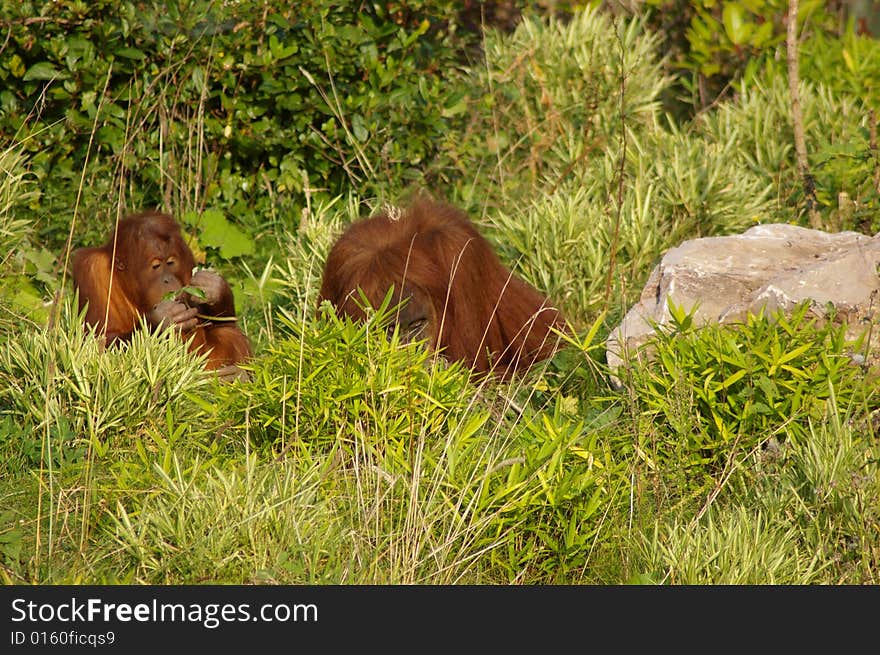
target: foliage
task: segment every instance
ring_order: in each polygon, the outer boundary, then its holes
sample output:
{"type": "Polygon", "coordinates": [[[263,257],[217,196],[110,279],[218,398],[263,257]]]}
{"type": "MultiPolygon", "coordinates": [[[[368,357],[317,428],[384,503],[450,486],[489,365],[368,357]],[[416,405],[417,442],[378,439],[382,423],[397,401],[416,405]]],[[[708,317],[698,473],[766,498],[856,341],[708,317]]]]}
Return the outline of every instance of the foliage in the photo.
{"type": "Polygon", "coordinates": [[[629,134],[625,175],[627,180],[618,210],[615,199],[609,208],[608,187],[616,184],[617,166],[611,155],[592,161],[589,178],[580,184],[566,184],[533,200],[521,210],[492,216],[492,233],[508,260],[517,262],[516,271],[561,304],[566,314],[576,324],[586,323],[613,298],[631,301],[663,252],[690,237],[733,233],[749,226],[770,211],[772,186],[755,172],[744,170],[737,158],[739,154],[739,135],[735,130],[710,140],[670,127],[669,131],[653,131],[644,135],[629,134]]]}
{"type": "Polygon", "coordinates": [[[172,583],[190,579],[296,583],[443,583],[514,581],[525,575],[534,580],[557,581],[576,575],[588,564],[606,491],[597,484],[604,472],[582,436],[561,425],[562,433],[547,433],[548,425],[533,430],[540,439],[523,457],[501,460],[495,451],[500,444],[484,432],[486,416],[477,414],[455,433],[434,435],[411,444],[414,456],[409,467],[401,468],[390,450],[399,435],[371,433],[363,429],[351,433],[352,452],[332,451],[325,457],[317,450],[299,449],[296,456],[273,462],[246,459],[241,467],[185,466],[173,459],[169,467],[154,466],[159,485],[151,494],[131,493],[112,513],[106,550],[123,553],[115,569],[139,582],[172,583]]]}
{"type": "Polygon", "coordinates": [[[106,547],[125,577],[141,583],[174,583],[181,580],[246,580],[250,582],[274,583],[294,581],[311,584],[344,581],[346,568],[354,563],[336,555],[333,548],[344,541],[343,527],[333,513],[332,504],[320,496],[319,467],[296,467],[281,463],[258,463],[254,458],[246,459],[241,467],[231,464],[216,466],[200,460],[184,465],[176,455],[165,465],[153,464],[158,488],[142,500],[127,499],[114,510],[105,529],[110,538],[106,547]]]}
{"type": "Polygon", "coordinates": [[[880,110],[880,42],[876,39],[856,34],[852,29],[848,30],[838,38],[830,38],[827,34],[819,33],[805,41],[801,47],[802,62],[801,67],[802,78],[824,83],[838,95],[852,98],[876,112],[880,110]]]}
{"type": "MultiPolygon", "coordinates": [[[[663,51],[670,53],[672,68],[678,72],[690,72],[692,76],[683,75],[676,81],[684,95],[678,102],[677,113],[705,108],[727,93],[750,69],[766,59],[777,58],[784,62],[788,0],[648,0],[648,6],[654,9],[647,23],[664,38],[663,51]]],[[[834,18],[822,0],[800,0],[798,13],[799,31],[808,33],[833,31],[836,26],[834,18]]]]}
{"type": "Polygon", "coordinates": [[[772,183],[760,172],[742,169],[739,127],[712,134],[678,128],[660,118],[657,97],[666,85],[653,52],[657,37],[644,33],[640,21],[614,22],[599,11],[583,11],[567,24],[551,20],[523,22],[512,35],[489,34],[487,45],[487,71],[473,70],[474,84],[486,102],[484,109],[477,103],[472,125],[479,144],[467,135],[445,150],[465,171],[481,171],[472,181],[465,179],[463,203],[474,202],[486,216],[487,233],[516,271],[559,303],[575,326],[589,323],[611,298],[623,305],[630,301],[662,252],[688,235],[726,234],[744,228],[771,211],[772,183]],[[506,145],[497,153],[485,148],[485,134],[499,136],[506,145]],[[521,193],[538,185],[542,193],[521,193]]]}
{"type": "Polygon", "coordinates": [[[314,206],[305,209],[295,230],[286,230],[278,236],[281,259],[275,268],[273,283],[278,289],[278,298],[290,307],[302,307],[305,314],[311,314],[314,308],[326,258],[335,240],[358,214],[359,198],[350,193],[346,198],[338,197],[316,202],[314,206]]]}
{"type": "Polygon", "coordinates": [[[580,578],[591,564],[593,548],[602,528],[603,513],[615,502],[608,485],[619,472],[611,453],[601,447],[597,430],[603,422],[573,421],[562,414],[557,404],[556,411],[543,413],[539,425],[537,417],[524,420],[526,430],[522,438],[522,455],[514,460],[508,471],[491,487],[486,501],[499,510],[488,530],[491,542],[499,544],[490,559],[498,565],[508,581],[513,582],[522,577],[554,583],[580,578]]]}
{"type": "MultiPolygon", "coordinates": [[[[785,29],[784,18],[787,14],[788,0],[768,0],[746,3],[736,1],[716,2],[710,0],[706,2],[695,2],[696,10],[686,34],[690,48],[687,59],[683,63],[685,67],[695,70],[705,77],[711,77],[724,71],[729,79],[734,72],[742,69],[750,58],[785,41],[785,29]]],[[[800,11],[804,14],[812,11],[818,3],[808,1],[800,11]]]]}
{"type": "MultiPolygon", "coordinates": [[[[219,210],[259,233],[267,220],[283,222],[306,203],[306,196],[324,192],[335,195],[352,183],[381,195],[419,177],[419,167],[432,157],[458,102],[447,95],[448,81],[453,79],[463,37],[456,37],[454,2],[366,3],[269,3],[253,1],[220,4],[206,0],[171,3],[145,2],[38,3],[3,0],[0,9],[8,39],[0,54],[0,138],[23,140],[41,193],[25,207],[37,216],[68,216],[78,199],[73,190],[81,188],[80,213],[91,218],[84,241],[99,240],[116,209],[107,198],[134,209],[159,206],[174,212],[219,210]]],[[[43,226],[44,236],[56,247],[67,231],[54,223],[43,226]]]]}
{"type": "Polygon", "coordinates": [[[872,234],[880,230],[880,222],[877,218],[877,209],[880,204],[880,155],[877,132],[880,121],[880,41],[863,35],[856,35],[850,28],[838,40],[819,34],[803,44],[802,78],[825,84],[836,98],[852,100],[860,110],[858,129],[847,139],[839,140],[823,133],[823,137],[810,155],[817,186],[817,199],[824,205],[837,208],[835,217],[837,225],[844,229],[855,229],[872,234]]]}
{"type": "Polygon", "coordinates": [[[880,528],[880,477],[878,473],[878,453],[876,439],[863,440],[858,433],[859,426],[849,424],[833,406],[825,421],[812,423],[806,438],[792,438],[783,450],[776,474],[771,470],[758,488],[761,493],[759,501],[767,506],[769,511],[785,517],[801,533],[807,552],[816,553],[824,565],[837,569],[837,579],[862,584],[880,582],[877,574],[880,552],[876,537],[880,528]]]}
{"type": "Polygon", "coordinates": [[[596,9],[584,9],[567,21],[534,17],[522,21],[510,36],[492,30],[485,35],[485,63],[469,69],[470,94],[459,97],[460,110],[469,117],[466,131],[446,134],[438,176],[457,187],[463,203],[481,208],[499,196],[521,200],[537,185],[553,188],[565,181],[588,182],[591,160],[617,145],[624,122],[632,129],[640,131],[653,124],[658,107],[657,96],[670,81],[662,74],[655,50],[658,37],[645,32],[642,20],[614,21],[596,9]]]}
{"type": "Polygon", "coordinates": [[[247,411],[251,421],[250,440],[257,445],[270,445],[284,451],[303,447],[303,433],[320,440],[319,446],[326,448],[339,441],[352,424],[369,416],[378,421],[394,434],[411,430],[432,432],[443,428],[443,418],[453,408],[462,408],[462,387],[467,384],[466,372],[458,366],[438,367],[433,373],[427,368],[428,351],[413,344],[386,344],[384,332],[372,325],[339,318],[332,310],[323,313],[320,320],[302,320],[298,317],[281,318],[284,335],[278,335],[254,370],[254,384],[245,392],[237,388],[221,389],[219,406],[240,415],[247,411]],[[430,394],[415,405],[410,388],[430,389],[430,394]],[[416,410],[421,420],[416,427],[401,422],[416,410]]]}
{"type": "MultiPolygon", "coordinates": [[[[704,108],[693,122],[673,124],[660,112],[660,98],[682,81],[665,76],[671,49],[642,21],[589,10],[568,21],[533,17],[505,34],[486,34],[484,63],[449,3],[0,3],[8,40],[0,53],[0,581],[17,583],[880,583],[875,377],[859,367],[838,326],[812,324],[805,314],[754,318],[740,328],[696,328],[680,310],[673,331],[660,331],[651,364],[637,365],[622,391],[608,385],[602,334],[627,308],[661,253],[684,238],[734,232],[754,222],[795,221],[798,196],[784,68],[757,56],[747,65],[735,98],[704,108]],[[353,219],[423,178],[470,209],[506,263],[561,304],[575,331],[565,350],[530,373],[500,384],[443,362],[419,344],[401,344],[378,311],[366,326],[338,318],[315,304],[322,266],[333,239],[353,219]],[[175,337],[139,332],[128,345],[102,350],[63,294],[57,308],[44,301],[54,290],[70,291],[55,257],[70,234],[76,246],[103,240],[114,217],[128,207],[161,206],[181,218],[200,261],[232,267],[239,317],[257,355],[249,364],[252,380],[219,386],[175,337]]],[[[805,27],[802,93],[811,161],[829,226],[871,224],[873,45],[865,40],[809,38],[816,23],[805,27]],[[848,219],[834,201],[844,191],[853,199],[848,219]]],[[[706,63],[771,52],[736,35],[774,3],[739,3],[746,10],[730,31],[743,44],[708,44],[706,63]]],[[[701,5],[728,31],[732,2],[701,5]]]]}
{"type": "MultiPolygon", "coordinates": [[[[17,204],[33,197],[32,182],[27,173],[26,162],[19,145],[11,144],[0,150],[0,246],[2,254],[0,261],[0,307],[4,310],[1,325],[8,320],[6,316],[18,317],[11,322],[16,326],[29,321],[44,322],[47,316],[41,292],[43,285],[52,287],[55,281],[52,272],[54,257],[45,249],[32,246],[30,240],[32,225],[30,221],[18,217],[14,209],[17,204]]],[[[3,330],[0,330],[0,342],[3,341],[3,330]]]]}
{"type": "Polygon", "coordinates": [[[460,365],[445,365],[417,344],[401,345],[395,333],[388,340],[383,326],[389,310],[382,307],[369,323],[358,324],[331,313],[307,322],[283,320],[287,334],[253,363],[254,383],[216,388],[217,401],[205,405],[207,422],[226,425],[230,448],[240,434],[247,449],[275,458],[274,465],[246,463],[247,473],[234,468],[227,474],[197,468],[183,473],[178,465],[163,469],[161,490],[142,502],[135,495],[114,514],[112,534],[127,549],[138,580],[165,583],[199,571],[249,580],[260,575],[252,560],[221,563],[224,551],[249,552],[249,534],[265,531],[265,524],[241,518],[258,514],[275,526],[268,540],[303,530],[303,523],[316,520],[303,503],[323,516],[321,529],[298,546],[285,545],[272,549],[288,563],[272,574],[293,581],[443,582],[512,581],[523,575],[546,581],[563,580],[587,567],[607,494],[606,478],[616,465],[599,442],[598,424],[572,419],[558,410],[542,414],[499,406],[500,420],[490,421],[490,412],[475,401],[474,391],[490,403],[495,388],[485,380],[477,387],[460,365]],[[290,512],[281,512],[278,504],[262,509],[264,495],[251,487],[264,484],[289,489],[290,512]],[[170,560],[164,552],[166,541],[186,546],[170,560]],[[303,556],[323,550],[322,565],[302,563],[303,556]],[[241,495],[257,503],[249,512],[231,501],[241,495]],[[351,581],[350,562],[363,562],[364,574],[351,581]],[[330,549],[322,540],[341,541],[330,549]]]}
{"type": "Polygon", "coordinates": [[[744,325],[734,327],[712,324],[699,328],[693,324],[693,315],[671,305],[671,327],[658,326],[656,337],[651,340],[649,361],[633,367],[628,383],[646,419],[653,427],[640,438],[639,446],[658,466],[672,466],[692,476],[698,472],[711,474],[737,454],[761,447],[782,433],[804,434],[808,420],[821,418],[829,406],[847,406],[864,401],[858,382],[863,374],[851,356],[853,346],[844,340],[845,327],[830,320],[820,326],[810,316],[810,305],[805,303],[787,317],[782,313],[750,315],[744,325]]]}
{"type": "Polygon", "coordinates": [[[810,584],[825,582],[863,584],[878,584],[877,565],[880,553],[876,537],[880,525],[876,443],[859,439],[856,426],[847,425],[833,405],[826,417],[811,423],[807,431],[782,428],[785,437],[775,450],[742,459],[750,467],[736,475],[731,485],[733,498],[688,521],[681,518],[656,523],[654,529],[646,533],[639,548],[641,563],[651,580],[675,584],[810,584]]]}
{"type": "MultiPolygon", "coordinates": [[[[826,222],[835,229],[862,229],[869,232],[875,212],[876,194],[870,180],[876,169],[870,149],[868,131],[869,118],[857,97],[833,93],[826,84],[802,81],[800,91],[807,151],[816,182],[816,191],[826,222]],[[850,199],[851,205],[840,205],[841,192],[850,199]]],[[[730,152],[731,164],[756,175],[771,187],[777,206],[766,222],[782,221],[802,197],[802,185],[794,163],[793,136],[790,117],[790,99],[787,82],[776,67],[768,66],[764,72],[743,85],[737,100],[721,104],[715,111],[702,114],[695,125],[696,134],[713,141],[736,143],[736,148],[730,152]]]]}
{"type": "Polygon", "coordinates": [[[221,257],[226,260],[245,255],[254,254],[254,241],[236,225],[232,223],[219,210],[207,210],[199,215],[195,212],[186,212],[180,218],[183,224],[200,229],[199,244],[205,247],[217,248],[221,257]]]}
{"type": "Polygon", "coordinates": [[[62,304],[57,329],[31,329],[6,342],[0,354],[0,412],[4,426],[0,433],[0,449],[31,467],[44,462],[57,467],[64,463],[81,461],[89,449],[101,458],[111,450],[126,446],[126,439],[138,434],[156,421],[164,422],[165,411],[171,411],[179,422],[190,423],[198,414],[198,408],[188,399],[206,393],[207,376],[203,373],[201,361],[188,354],[184,343],[174,334],[151,335],[148,330],[138,330],[127,345],[102,352],[98,340],[87,334],[80,317],[72,308],[71,301],[62,304]]]}
{"type": "Polygon", "coordinates": [[[644,548],[647,552],[648,564],[655,572],[658,582],[689,585],[705,584],[734,585],[778,584],[799,585],[815,583],[821,581],[821,570],[812,554],[802,547],[795,546],[799,535],[796,529],[762,512],[741,506],[709,512],[699,523],[676,521],[654,531],[644,548]]]}

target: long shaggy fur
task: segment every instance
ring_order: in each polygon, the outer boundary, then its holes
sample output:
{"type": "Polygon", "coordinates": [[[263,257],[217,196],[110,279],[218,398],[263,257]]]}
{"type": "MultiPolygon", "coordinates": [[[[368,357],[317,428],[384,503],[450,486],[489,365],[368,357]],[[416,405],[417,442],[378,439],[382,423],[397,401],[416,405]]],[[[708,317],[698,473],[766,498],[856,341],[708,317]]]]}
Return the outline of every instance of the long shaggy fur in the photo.
{"type": "Polygon", "coordinates": [[[430,298],[437,318],[432,344],[449,359],[462,361],[476,372],[491,372],[503,377],[552,355],[558,345],[558,336],[553,330],[562,330],[564,322],[560,312],[551,306],[546,297],[507,270],[464,213],[453,207],[422,198],[416,201],[397,218],[381,213],[352,224],[334,245],[325,264],[320,299],[330,301],[340,313],[363,319],[358,288],[374,307],[378,307],[392,286],[399,291],[405,284],[430,298]]]}
{"type": "MultiPolygon", "coordinates": [[[[189,284],[195,260],[181,233],[177,223],[170,215],[152,212],[129,215],[120,221],[115,232],[103,246],[77,249],[72,255],[72,278],[77,289],[80,312],[85,309],[85,322],[104,336],[106,345],[127,340],[140,323],[141,317],[152,309],[146,300],[142,281],[138,279],[138,263],[149,261],[155,251],[174,252],[179,259],[183,273],[179,281],[183,287],[189,284]]],[[[185,337],[192,338],[189,349],[195,352],[208,351],[207,369],[212,370],[244,361],[252,355],[250,342],[234,322],[207,322],[185,337]]],[[[235,317],[233,291],[224,283],[224,290],[219,301],[204,310],[212,316],[235,317]]]]}

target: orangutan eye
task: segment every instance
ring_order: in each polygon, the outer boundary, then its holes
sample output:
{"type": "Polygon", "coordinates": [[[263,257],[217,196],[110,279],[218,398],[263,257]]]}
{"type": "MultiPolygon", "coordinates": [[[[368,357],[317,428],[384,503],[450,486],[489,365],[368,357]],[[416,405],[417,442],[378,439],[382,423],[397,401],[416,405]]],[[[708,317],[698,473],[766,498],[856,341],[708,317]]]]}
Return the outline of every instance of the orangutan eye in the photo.
{"type": "Polygon", "coordinates": [[[162,264],[161,260],[157,259],[153,259],[155,260],[152,260],[150,265],[153,270],[158,270],[162,264]]]}

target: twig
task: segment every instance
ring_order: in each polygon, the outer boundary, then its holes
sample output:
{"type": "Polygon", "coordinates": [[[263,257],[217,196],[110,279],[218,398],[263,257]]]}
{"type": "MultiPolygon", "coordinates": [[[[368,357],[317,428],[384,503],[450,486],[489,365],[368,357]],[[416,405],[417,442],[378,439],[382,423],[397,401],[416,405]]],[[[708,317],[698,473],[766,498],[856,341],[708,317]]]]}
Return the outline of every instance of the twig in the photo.
{"type": "Polygon", "coordinates": [[[878,151],[878,142],[877,115],[875,110],[871,108],[868,113],[869,127],[869,146],[873,161],[874,169],[874,186],[876,193],[880,194],[880,151],[878,151]]]}
{"type": "Polygon", "coordinates": [[[794,136],[797,167],[802,180],[807,210],[811,227],[816,228],[821,227],[821,218],[817,208],[814,177],[810,173],[806,149],[802,110],[799,95],[799,69],[797,27],[798,0],[789,0],[789,6],[786,43],[786,47],[792,120],[794,136]]]}
{"type": "Polygon", "coordinates": [[[61,25],[68,25],[75,24],[75,21],[73,21],[52,16],[45,17],[31,17],[14,20],[6,20],[0,21],[0,27],[10,27],[17,25],[26,25],[50,23],[61,25]]]}
{"type": "Polygon", "coordinates": [[[626,83],[626,62],[625,51],[616,18],[613,16],[613,23],[620,51],[620,118],[621,122],[620,131],[620,161],[618,173],[618,181],[616,195],[616,213],[611,241],[605,289],[605,299],[606,305],[610,299],[612,282],[616,260],[622,211],[624,186],[627,142],[626,127],[626,105],[625,101],[626,83]]]}

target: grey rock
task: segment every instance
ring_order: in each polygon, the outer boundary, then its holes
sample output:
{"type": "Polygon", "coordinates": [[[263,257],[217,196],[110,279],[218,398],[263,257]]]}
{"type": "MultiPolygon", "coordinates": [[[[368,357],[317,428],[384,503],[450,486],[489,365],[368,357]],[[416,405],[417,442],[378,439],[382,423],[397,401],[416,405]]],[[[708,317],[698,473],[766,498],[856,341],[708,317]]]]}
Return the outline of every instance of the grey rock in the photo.
{"type": "Polygon", "coordinates": [[[608,364],[615,370],[631,358],[647,356],[638,349],[655,333],[651,321],[662,326],[670,323],[669,302],[694,312],[694,323],[742,323],[749,313],[786,311],[807,300],[811,301],[811,312],[821,319],[826,317],[828,305],[835,307],[837,319],[847,322],[848,338],[857,338],[875,319],[875,304],[880,284],[880,236],[873,237],[853,232],[831,233],[784,224],[757,225],[739,235],[693,239],[669,250],[652,272],[639,299],[605,341],[608,364]]]}

